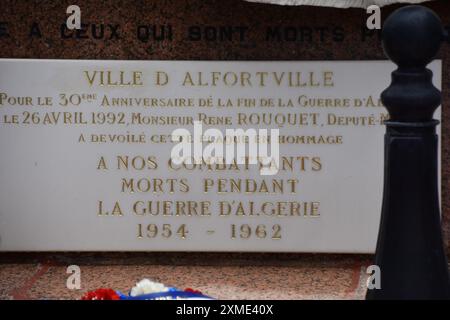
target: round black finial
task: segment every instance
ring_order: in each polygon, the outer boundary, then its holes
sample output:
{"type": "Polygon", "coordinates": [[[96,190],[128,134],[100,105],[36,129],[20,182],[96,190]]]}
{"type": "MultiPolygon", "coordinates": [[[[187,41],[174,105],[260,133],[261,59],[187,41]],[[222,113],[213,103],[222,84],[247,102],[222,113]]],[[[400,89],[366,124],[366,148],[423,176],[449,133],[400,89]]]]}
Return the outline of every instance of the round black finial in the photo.
{"type": "Polygon", "coordinates": [[[445,32],[440,19],[433,11],[423,6],[412,5],[399,8],[389,16],[384,23],[382,32],[383,46],[386,55],[401,68],[424,68],[436,56],[444,37],[445,32]]]}

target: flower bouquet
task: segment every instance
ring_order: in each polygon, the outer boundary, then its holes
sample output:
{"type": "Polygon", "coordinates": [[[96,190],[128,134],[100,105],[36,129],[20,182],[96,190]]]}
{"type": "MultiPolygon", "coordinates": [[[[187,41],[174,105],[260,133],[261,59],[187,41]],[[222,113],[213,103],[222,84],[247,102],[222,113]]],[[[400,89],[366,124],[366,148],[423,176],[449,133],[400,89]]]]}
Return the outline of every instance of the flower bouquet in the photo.
{"type": "Polygon", "coordinates": [[[172,287],[168,287],[161,283],[152,281],[148,279],[144,279],[140,281],[130,290],[129,295],[123,294],[122,292],[109,289],[102,288],[92,291],[87,292],[81,299],[84,300],[211,300],[212,298],[201,293],[200,291],[189,288],[182,290],[172,287]]]}

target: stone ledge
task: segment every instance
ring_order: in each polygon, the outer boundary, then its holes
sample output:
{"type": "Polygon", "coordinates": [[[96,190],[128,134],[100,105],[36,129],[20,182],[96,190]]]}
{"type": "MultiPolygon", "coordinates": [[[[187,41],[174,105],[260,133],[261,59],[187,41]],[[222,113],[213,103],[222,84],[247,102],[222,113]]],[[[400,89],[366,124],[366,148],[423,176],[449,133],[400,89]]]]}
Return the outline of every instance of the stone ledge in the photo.
{"type": "Polygon", "coordinates": [[[3,253],[0,257],[0,299],[78,299],[86,291],[102,287],[110,287],[126,293],[139,279],[147,278],[181,288],[189,287],[198,289],[211,296],[224,299],[364,299],[365,268],[371,261],[371,256],[353,255],[239,253],[25,253],[3,253]],[[67,276],[66,267],[71,264],[80,265],[82,286],[81,290],[70,290],[65,287],[67,276]]]}

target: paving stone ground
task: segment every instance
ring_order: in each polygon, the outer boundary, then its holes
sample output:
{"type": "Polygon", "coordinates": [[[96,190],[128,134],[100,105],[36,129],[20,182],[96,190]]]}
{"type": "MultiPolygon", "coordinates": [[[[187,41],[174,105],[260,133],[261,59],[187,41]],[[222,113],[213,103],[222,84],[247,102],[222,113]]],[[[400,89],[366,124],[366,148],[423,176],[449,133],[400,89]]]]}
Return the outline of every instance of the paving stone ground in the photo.
{"type": "Polygon", "coordinates": [[[102,287],[109,287],[126,293],[135,283],[143,278],[148,278],[165,284],[183,289],[189,287],[200,290],[206,294],[219,299],[363,299],[365,294],[366,268],[372,261],[371,256],[355,255],[291,254],[215,253],[1,253],[0,258],[0,299],[78,299],[87,291],[102,287]],[[67,276],[66,270],[69,265],[78,265],[81,269],[81,290],[69,290],[66,286],[67,276]]]}

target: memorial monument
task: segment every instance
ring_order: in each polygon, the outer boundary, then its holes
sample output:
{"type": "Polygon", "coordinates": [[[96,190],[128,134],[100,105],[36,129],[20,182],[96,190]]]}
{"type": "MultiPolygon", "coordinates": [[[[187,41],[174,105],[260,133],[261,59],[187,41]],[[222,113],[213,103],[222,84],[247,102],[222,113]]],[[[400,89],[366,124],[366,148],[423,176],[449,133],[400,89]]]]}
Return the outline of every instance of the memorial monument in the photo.
{"type": "MultiPolygon", "coordinates": [[[[6,0],[0,3],[0,250],[3,265],[34,259],[33,252],[39,252],[39,264],[46,257],[64,266],[82,264],[93,252],[95,256],[122,256],[115,261],[153,261],[173,267],[180,258],[188,266],[208,261],[217,270],[224,261],[249,266],[271,263],[293,278],[290,298],[364,298],[366,272],[377,246],[382,247],[404,232],[405,240],[378,252],[375,264],[380,266],[383,290],[367,294],[369,298],[414,298],[447,297],[444,293],[422,295],[425,284],[405,284],[405,297],[388,286],[397,278],[393,256],[405,263],[419,252],[436,249],[436,262],[425,265],[420,257],[408,272],[433,273],[436,287],[446,278],[445,258],[450,243],[449,114],[445,107],[450,101],[449,46],[444,46],[435,58],[439,43],[450,23],[450,5],[441,0],[423,2],[440,16],[443,22],[401,34],[369,28],[362,0],[356,8],[341,9],[311,6],[281,6],[243,1],[191,1],[153,2],[75,1],[81,10],[81,28],[69,29],[65,4],[41,5],[33,0],[18,2],[6,0]],[[321,271],[344,270],[336,293],[329,293],[327,284],[310,290],[300,281],[327,282],[321,271]],[[422,218],[425,208],[431,208],[433,220],[429,225],[418,218],[402,221],[415,213],[422,218]],[[384,217],[399,217],[397,221],[379,224],[382,211],[384,217]],[[433,244],[421,247],[428,235],[435,235],[433,244]],[[442,214],[443,237],[439,237],[439,210],[442,214]],[[386,159],[382,151],[387,122],[386,159]],[[411,86],[406,96],[396,85],[411,86]],[[393,167],[383,176],[385,159],[393,167]],[[208,162],[220,154],[226,162],[208,162]],[[393,85],[380,96],[389,84],[396,65],[393,85]],[[404,150],[396,142],[410,140],[404,150]],[[415,249],[402,251],[406,241],[415,249]],[[292,264],[304,272],[282,267],[292,264]],[[384,48],[393,62],[387,60],[382,47],[383,37],[384,48]],[[397,52],[396,40],[404,52],[397,52]],[[441,271],[429,271],[432,264],[441,271]],[[403,157],[399,164],[391,159],[403,157]],[[247,147],[239,154],[241,143],[247,147]],[[418,126],[409,123],[428,122],[418,126]]],[[[21,290],[4,285],[5,298],[33,297],[28,287],[21,290]]],[[[258,298],[235,293],[221,296],[212,282],[203,283],[210,297],[258,298]]],[[[382,6],[381,19],[388,23],[387,17],[402,5],[382,6]]],[[[26,279],[53,275],[52,267],[26,279]]],[[[138,280],[122,273],[128,289],[138,280]]],[[[66,298],[81,297],[80,293],[63,289],[66,298]]]]}

